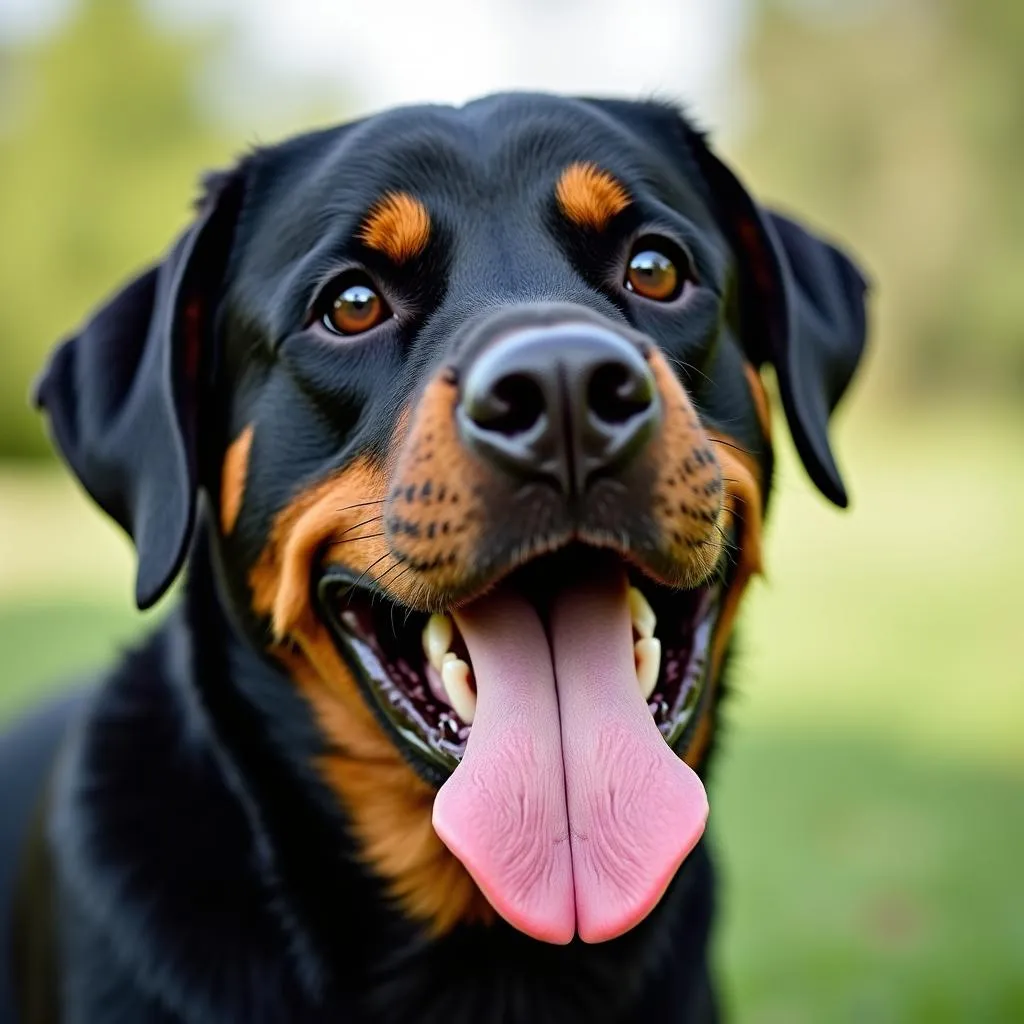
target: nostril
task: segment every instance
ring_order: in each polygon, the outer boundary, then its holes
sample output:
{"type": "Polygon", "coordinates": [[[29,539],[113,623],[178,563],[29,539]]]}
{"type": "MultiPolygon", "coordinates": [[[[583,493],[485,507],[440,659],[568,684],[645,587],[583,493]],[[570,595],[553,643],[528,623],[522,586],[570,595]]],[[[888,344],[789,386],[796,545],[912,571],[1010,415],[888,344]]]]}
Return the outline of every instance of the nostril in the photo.
{"type": "Polygon", "coordinates": [[[655,384],[649,374],[640,374],[632,367],[624,363],[615,361],[601,364],[592,372],[587,391],[587,404],[591,413],[601,421],[610,424],[623,424],[652,406],[655,384]]]}
{"type": "Polygon", "coordinates": [[[512,373],[501,377],[491,388],[485,401],[478,403],[470,412],[471,417],[477,425],[488,430],[508,436],[524,433],[532,428],[545,413],[545,398],[540,384],[530,376],[520,373],[512,373]]]}

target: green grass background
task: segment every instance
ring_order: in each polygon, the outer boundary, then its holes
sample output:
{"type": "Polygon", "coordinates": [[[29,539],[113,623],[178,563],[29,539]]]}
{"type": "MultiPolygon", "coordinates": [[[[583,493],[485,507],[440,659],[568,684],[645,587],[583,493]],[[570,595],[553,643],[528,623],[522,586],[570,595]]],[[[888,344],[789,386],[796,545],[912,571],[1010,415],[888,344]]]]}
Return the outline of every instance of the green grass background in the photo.
{"type": "MultiPolygon", "coordinates": [[[[814,495],[783,440],[777,494],[769,528],[767,574],[747,598],[719,762],[711,785],[712,827],[721,866],[722,910],[718,958],[728,1002],[736,1020],[763,1022],[1024,1022],[1024,701],[1020,584],[1024,571],[1024,417],[965,407],[913,413],[904,420],[878,422],[867,408],[842,423],[840,448],[855,501],[851,513],[839,514],[814,495]]],[[[63,673],[103,662],[146,624],[131,608],[131,549],[62,475],[44,469],[0,472],[0,720],[59,685],[63,673]]]]}

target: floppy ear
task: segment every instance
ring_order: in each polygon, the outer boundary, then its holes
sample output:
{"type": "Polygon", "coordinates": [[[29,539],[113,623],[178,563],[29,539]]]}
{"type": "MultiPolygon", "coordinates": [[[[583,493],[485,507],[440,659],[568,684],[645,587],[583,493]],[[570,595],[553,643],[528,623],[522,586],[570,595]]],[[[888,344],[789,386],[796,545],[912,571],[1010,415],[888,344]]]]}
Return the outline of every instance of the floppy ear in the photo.
{"type": "Polygon", "coordinates": [[[133,537],[138,557],[136,601],[140,608],[150,607],[164,593],[183,564],[194,523],[198,484],[197,445],[200,412],[213,363],[211,323],[215,298],[230,247],[232,230],[242,191],[240,172],[215,178],[193,225],[178,239],[163,262],[139,276],[96,312],[77,335],[63,342],[51,357],[36,386],[35,401],[47,413],[54,442],[90,496],[133,537]]]}
{"type": "Polygon", "coordinates": [[[740,263],[744,342],[755,365],[770,361],[775,367],[785,414],[798,452],[811,479],[828,499],[843,508],[849,500],[828,441],[828,418],[843,395],[862,356],[866,338],[866,281],[853,262],[840,250],[782,215],[761,208],[727,167],[707,147],[702,137],[690,128],[690,144],[740,263]]]}

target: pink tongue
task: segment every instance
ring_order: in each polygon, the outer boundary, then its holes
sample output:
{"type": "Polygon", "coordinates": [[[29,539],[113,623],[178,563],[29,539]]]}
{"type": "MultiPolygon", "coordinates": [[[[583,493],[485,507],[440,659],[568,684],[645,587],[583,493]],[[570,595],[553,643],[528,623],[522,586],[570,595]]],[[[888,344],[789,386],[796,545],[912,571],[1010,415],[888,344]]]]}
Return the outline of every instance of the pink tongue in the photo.
{"type": "Polygon", "coordinates": [[[549,641],[535,608],[521,596],[503,588],[455,614],[471,658],[478,691],[477,710],[463,760],[435,798],[432,823],[441,839],[464,864],[495,909],[514,926],[535,938],[554,943],[568,943],[576,930],[586,942],[606,941],[630,929],[648,914],[703,831],[708,809],[704,788],[694,772],[673,754],[658,730],[637,685],[624,572],[618,572],[565,589],[552,603],[549,641]]]}

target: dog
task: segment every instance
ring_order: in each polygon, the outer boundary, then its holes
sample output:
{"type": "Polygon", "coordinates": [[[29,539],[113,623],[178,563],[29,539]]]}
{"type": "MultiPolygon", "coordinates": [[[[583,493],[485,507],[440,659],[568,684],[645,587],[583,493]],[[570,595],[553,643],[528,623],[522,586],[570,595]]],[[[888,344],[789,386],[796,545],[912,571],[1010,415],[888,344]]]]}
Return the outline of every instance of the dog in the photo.
{"type": "Polygon", "coordinates": [[[812,483],[839,507],[848,499],[828,438],[829,419],[860,361],[866,338],[865,280],[848,255],[792,220],[759,205],[680,110],[659,103],[509,94],[452,107],[402,108],[256,150],[206,180],[193,222],[161,261],[125,286],[52,355],[35,392],[57,448],[88,494],[131,535],[137,554],[136,604],[147,609],[184,576],[166,620],[95,682],[19,724],[0,745],[0,765],[10,785],[0,848],[5,939],[16,960],[5,1020],[91,1022],[706,1022],[720,1017],[708,961],[715,892],[707,841],[705,788],[734,623],[746,584],[761,567],[761,534],[772,482],[771,412],[761,370],[772,367],[787,426],[812,483]]]}

